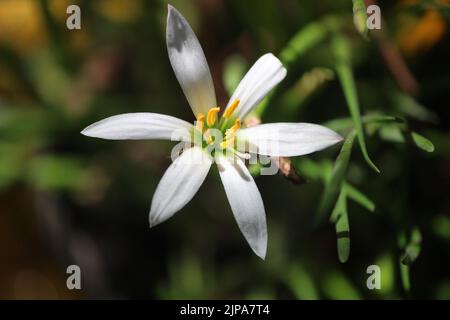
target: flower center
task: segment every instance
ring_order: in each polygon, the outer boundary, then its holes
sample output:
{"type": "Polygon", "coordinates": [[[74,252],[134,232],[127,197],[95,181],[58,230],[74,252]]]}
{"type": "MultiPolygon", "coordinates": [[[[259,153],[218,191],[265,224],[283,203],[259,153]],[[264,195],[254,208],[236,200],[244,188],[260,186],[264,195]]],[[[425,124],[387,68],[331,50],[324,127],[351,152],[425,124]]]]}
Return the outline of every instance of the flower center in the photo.
{"type": "Polygon", "coordinates": [[[194,129],[194,142],[204,148],[211,146],[214,146],[216,150],[235,149],[235,145],[236,141],[235,136],[237,132],[241,127],[241,120],[237,117],[233,122],[232,115],[241,101],[237,98],[223,113],[219,119],[218,114],[220,111],[220,107],[214,107],[210,108],[206,115],[199,113],[196,118],[194,129]]]}

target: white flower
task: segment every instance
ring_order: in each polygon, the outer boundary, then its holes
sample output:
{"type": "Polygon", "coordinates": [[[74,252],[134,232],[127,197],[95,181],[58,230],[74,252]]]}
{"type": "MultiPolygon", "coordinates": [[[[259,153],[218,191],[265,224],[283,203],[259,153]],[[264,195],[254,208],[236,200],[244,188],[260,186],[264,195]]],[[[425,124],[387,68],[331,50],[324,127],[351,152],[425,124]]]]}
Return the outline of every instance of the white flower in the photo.
{"type": "Polygon", "coordinates": [[[260,154],[270,156],[299,156],[323,149],[342,140],[340,136],[326,127],[307,123],[282,123],[264,124],[241,129],[241,120],[263,99],[265,95],[285,77],[286,70],[278,59],[270,53],[261,56],[247,73],[238,86],[221,116],[218,116],[220,109],[217,105],[213,82],[203,51],[193,31],[183,16],[169,4],[166,35],[168,53],[172,67],[196,118],[195,125],[171,116],[152,113],[132,113],[113,116],[88,126],[81,133],[87,136],[113,140],[132,139],[156,139],[179,140],[188,146],[171,164],[160,181],[153,197],[149,218],[151,227],[163,222],[185,206],[193,197],[199,189],[208,173],[213,162],[217,164],[222,182],[233,213],[241,231],[252,249],[260,258],[265,259],[267,244],[267,229],[264,205],[258,189],[243,160],[252,150],[260,154]],[[216,136],[217,131],[221,137],[216,136]]]}

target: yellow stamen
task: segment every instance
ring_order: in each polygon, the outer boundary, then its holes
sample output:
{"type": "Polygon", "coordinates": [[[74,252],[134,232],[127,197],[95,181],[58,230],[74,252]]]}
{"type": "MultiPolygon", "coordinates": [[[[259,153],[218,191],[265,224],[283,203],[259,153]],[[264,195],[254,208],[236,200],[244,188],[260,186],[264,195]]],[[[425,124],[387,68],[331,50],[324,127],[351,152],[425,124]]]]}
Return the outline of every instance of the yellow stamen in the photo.
{"type": "Polygon", "coordinates": [[[198,131],[203,132],[203,131],[205,116],[201,113],[200,112],[197,116],[197,118],[196,122],[195,127],[198,131]]]}
{"type": "Polygon", "coordinates": [[[214,125],[217,119],[217,114],[220,110],[220,108],[219,107],[216,107],[212,108],[208,111],[206,119],[207,125],[210,127],[214,125]]]}
{"type": "Polygon", "coordinates": [[[240,118],[237,118],[233,126],[227,130],[226,129],[225,135],[227,139],[235,134],[241,127],[241,122],[240,118]]]}
{"type": "Polygon", "coordinates": [[[207,129],[204,134],[203,136],[207,143],[208,144],[210,144],[214,142],[213,135],[212,135],[210,130],[208,129],[207,129]]]}
{"type": "Polygon", "coordinates": [[[232,114],[235,110],[239,104],[241,100],[237,99],[235,100],[234,100],[230,106],[225,110],[223,114],[223,118],[228,119],[230,118],[232,114]]]}
{"type": "Polygon", "coordinates": [[[229,147],[233,147],[234,145],[235,140],[234,136],[230,138],[225,140],[220,144],[222,149],[225,149],[229,147]]]}

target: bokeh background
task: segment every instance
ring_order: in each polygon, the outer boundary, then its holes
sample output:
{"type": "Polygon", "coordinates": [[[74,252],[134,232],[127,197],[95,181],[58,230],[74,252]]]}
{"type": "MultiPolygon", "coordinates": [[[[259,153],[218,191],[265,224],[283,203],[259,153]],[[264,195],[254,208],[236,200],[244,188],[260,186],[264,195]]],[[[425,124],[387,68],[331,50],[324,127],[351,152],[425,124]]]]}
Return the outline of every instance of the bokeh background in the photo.
{"type": "Polygon", "coordinates": [[[261,105],[253,119],[265,122],[300,121],[326,124],[347,137],[347,147],[356,123],[363,126],[368,154],[382,173],[376,173],[364,159],[358,141],[338,155],[343,145],[297,159],[282,159],[285,175],[261,176],[252,168],[265,203],[268,218],[269,246],[266,261],[259,260],[249,249],[234,220],[215,168],[193,200],[169,221],[149,230],[148,215],[152,195],[170,160],[171,141],[108,141],[84,137],[79,132],[88,125],[107,116],[130,112],[160,112],[193,121],[193,117],[169,64],[165,42],[166,1],[122,0],[0,0],[0,299],[46,298],[55,299],[112,298],[177,299],[251,298],[276,299],[450,299],[450,155],[448,114],[450,86],[449,1],[365,1],[381,6],[382,30],[365,32],[360,10],[353,16],[353,6],[361,1],[309,0],[172,0],[172,4],[187,18],[200,39],[211,69],[220,104],[224,105],[240,78],[259,56],[269,51],[279,56],[288,69],[288,77],[261,105]],[[82,271],[82,291],[66,289],[66,266],[78,264],[82,271]],[[80,5],[82,29],[69,31],[66,26],[68,4],[80,5]],[[368,290],[366,267],[375,264],[381,267],[381,290],[368,290]],[[357,98],[363,121],[351,118],[346,99],[357,98]],[[335,164],[347,166],[345,172],[332,171],[335,164]],[[328,219],[334,209],[342,220],[328,219]]]}

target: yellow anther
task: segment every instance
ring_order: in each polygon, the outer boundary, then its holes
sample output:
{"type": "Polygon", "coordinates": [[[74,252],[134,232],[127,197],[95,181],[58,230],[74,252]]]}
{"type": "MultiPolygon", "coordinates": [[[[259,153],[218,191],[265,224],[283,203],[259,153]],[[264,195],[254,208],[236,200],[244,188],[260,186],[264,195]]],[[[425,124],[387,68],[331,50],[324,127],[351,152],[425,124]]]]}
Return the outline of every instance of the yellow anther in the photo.
{"type": "Polygon", "coordinates": [[[210,127],[214,125],[217,119],[217,114],[220,110],[220,108],[219,107],[216,107],[212,108],[208,111],[206,119],[207,125],[210,127]]]}
{"type": "Polygon", "coordinates": [[[233,147],[234,146],[235,138],[233,137],[227,139],[222,142],[221,143],[220,145],[222,149],[225,149],[229,147],[233,147]]]}
{"type": "Polygon", "coordinates": [[[241,100],[237,99],[235,100],[234,100],[230,106],[225,110],[223,114],[223,118],[228,119],[230,118],[232,114],[235,110],[239,104],[241,100]]]}
{"type": "Polygon", "coordinates": [[[212,144],[213,142],[213,137],[212,136],[208,136],[207,139],[207,144],[212,144]]]}
{"type": "Polygon", "coordinates": [[[240,118],[237,118],[233,126],[230,128],[226,130],[225,135],[227,139],[235,134],[241,127],[241,122],[240,118]]]}
{"type": "Polygon", "coordinates": [[[197,118],[195,126],[196,129],[201,132],[203,131],[205,116],[201,113],[200,112],[197,116],[197,118]]]}

